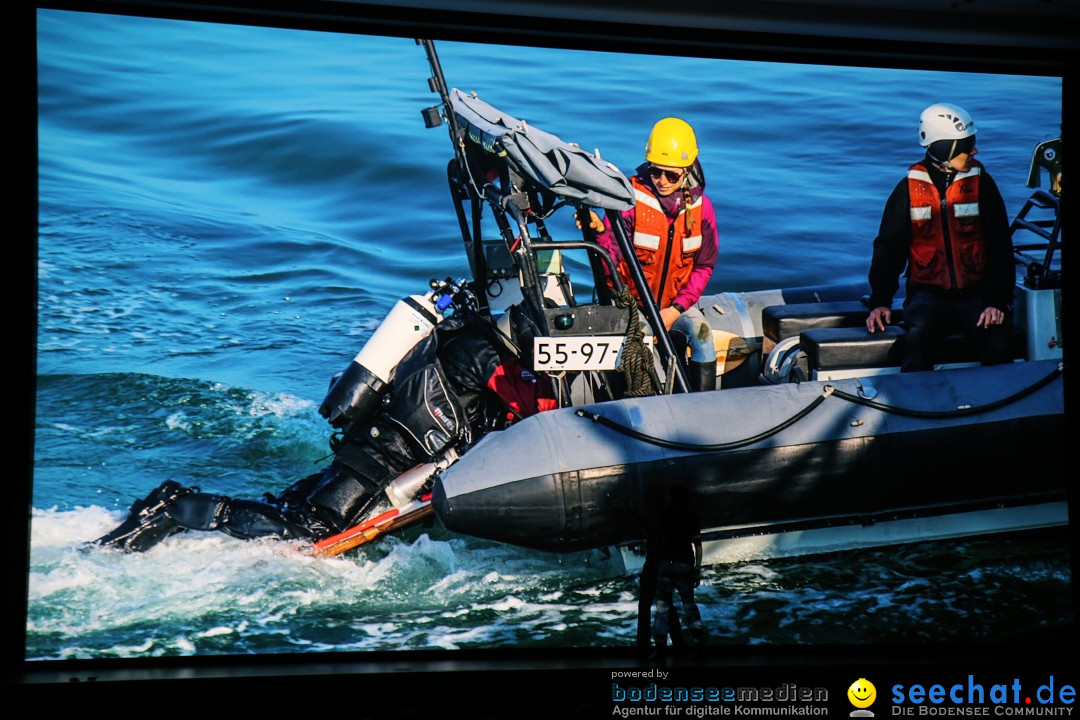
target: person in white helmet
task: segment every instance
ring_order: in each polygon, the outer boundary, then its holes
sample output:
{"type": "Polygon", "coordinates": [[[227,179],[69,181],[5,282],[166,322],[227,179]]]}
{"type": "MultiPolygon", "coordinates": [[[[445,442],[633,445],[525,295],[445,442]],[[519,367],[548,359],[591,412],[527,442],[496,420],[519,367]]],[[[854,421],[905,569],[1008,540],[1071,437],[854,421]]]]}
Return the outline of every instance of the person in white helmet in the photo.
{"type": "Polygon", "coordinates": [[[1013,299],[1014,277],[1011,237],[1005,204],[994,181],[976,159],[976,127],[971,115],[959,106],[941,103],[929,106],[920,115],[919,142],[926,150],[924,158],[910,167],[906,177],[898,183],[887,202],[874,248],[869,274],[871,310],[865,323],[870,333],[881,331],[892,321],[892,302],[902,271],[907,277],[901,364],[901,372],[931,369],[946,336],[961,331],[977,345],[983,365],[1010,362],[1013,356],[1010,308],[1013,299]]]}

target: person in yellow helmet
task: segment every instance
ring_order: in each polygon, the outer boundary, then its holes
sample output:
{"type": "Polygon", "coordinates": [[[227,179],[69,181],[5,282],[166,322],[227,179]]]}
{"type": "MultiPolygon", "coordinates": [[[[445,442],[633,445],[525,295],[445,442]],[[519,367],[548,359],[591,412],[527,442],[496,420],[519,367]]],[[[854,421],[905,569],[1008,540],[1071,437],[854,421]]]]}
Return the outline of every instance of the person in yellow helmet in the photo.
{"type": "MultiPolygon", "coordinates": [[[[668,116],[655,123],[645,147],[645,160],[631,180],[635,194],[636,206],[618,215],[631,239],[652,295],[658,304],[662,321],[672,333],[683,335],[690,350],[689,381],[693,391],[716,389],[716,353],[711,330],[702,312],[695,306],[711,277],[718,257],[719,247],[715,212],[711,202],[704,193],[705,183],[694,129],[683,119],[668,116]]],[[[621,277],[637,296],[629,270],[611,231],[611,216],[601,219],[594,214],[591,225],[598,233],[597,240],[611,255],[621,277]]]]}

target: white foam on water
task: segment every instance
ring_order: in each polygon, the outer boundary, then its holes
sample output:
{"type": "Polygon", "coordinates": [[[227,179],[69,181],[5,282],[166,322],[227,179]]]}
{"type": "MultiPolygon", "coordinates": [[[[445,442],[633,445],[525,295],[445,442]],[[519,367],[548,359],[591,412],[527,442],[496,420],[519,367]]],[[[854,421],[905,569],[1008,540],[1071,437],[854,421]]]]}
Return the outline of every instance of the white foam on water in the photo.
{"type": "Polygon", "coordinates": [[[501,612],[505,612],[515,610],[519,611],[526,607],[526,604],[518,598],[510,596],[502,600],[486,606],[491,609],[501,612]]]}
{"type": "Polygon", "coordinates": [[[470,608],[457,608],[459,609],[444,612],[439,615],[440,618],[447,619],[460,617],[468,615],[471,612],[470,608]]]}
{"type": "Polygon", "coordinates": [[[169,415],[166,419],[165,424],[168,429],[173,430],[180,430],[186,432],[190,432],[192,428],[191,424],[183,411],[178,411],[169,415]]]}
{"type": "MultiPolygon", "coordinates": [[[[128,657],[177,654],[350,651],[517,646],[528,644],[632,644],[637,615],[637,580],[606,576],[596,567],[583,572],[577,560],[452,535],[442,530],[406,532],[336,558],[306,556],[304,545],[277,541],[242,541],[217,533],[181,532],[144,554],[78,546],[114,527],[121,515],[90,505],[65,512],[54,508],[33,510],[28,629],[29,657],[128,657]]],[[[858,622],[839,626],[835,619],[855,616],[891,626],[901,609],[907,622],[964,616],[968,584],[1019,580],[1023,568],[965,569],[952,578],[958,589],[927,601],[928,581],[902,573],[889,583],[854,586],[816,582],[835,574],[785,576],[783,563],[747,565],[708,571],[696,594],[711,639],[736,643],[813,642],[820,637],[838,637],[858,643],[866,634],[858,622]]],[[[1047,582],[1056,570],[1048,567],[1047,582]]]]}
{"type": "MultiPolygon", "coordinates": [[[[330,559],[305,556],[300,545],[276,541],[245,542],[217,533],[187,532],[172,536],[145,553],[127,553],[105,548],[79,549],[79,545],[103,534],[120,520],[120,515],[93,506],[63,513],[54,509],[34,510],[28,621],[28,647],[60,634],[59,649],[46,656],[120,656],[201,652],[207,641],[225,649],[271,635],[283,638],[286,646],[314,644],[297,629],[316,618],[368,616],[361,623],[364,647],[390,647],[405,638],[426,647],[418,633],[386,618],[428,614],[443,603],[427,591],[455,572],[456,553],[449,542],[430,539],[426,534],[409,543],[396,538],[378,551],[330,559]],[[91,640],[105,637],[114,640],[96,648],[91,640]],[[419,608],[405,603],[420,597],[419,608]]],[[[320,643],[331,648],[356,643],[353,638],[340,644],[320,643]]],[[[517,606],[514,601],[504,601],[503,607],[517,606]]]]}
{"type": "Polygon", "coordinates": [[[486,627],[474,627],[461,629],[441,628],[442,632],[436,632],[429,635],[429,640],[434,647],[449,650],[458,650],[464,645],[474,644],[478,645],[483,644],[489,640],[492,635],[491,629],[486,627]]]}
{"type": "Polygon", "coordinates": [[[305,413],[316,405],[313,401],[284,393],[270,395],[259,392],[252,392],[251,405],[248,411],[250,415],[255,416],[271,415],[282,418],[305,413]]]}
{"type": "Polygon", "coordinates": [[[602,594],[602,589],[597,587],[598,588],[586,588],[578,590],[577,593],[583,595],[598,596],[602,594]]]}
{"type": "Polygon", "coordinates": [[[116,514],[100,506],[78,507],[69,511],[61,511],[55,506],[47,509],[31,509],[31,547],[38,549],[69,546],[74,543],[89,541],[99,537],[117,524],[121,518],[116,514]]]}

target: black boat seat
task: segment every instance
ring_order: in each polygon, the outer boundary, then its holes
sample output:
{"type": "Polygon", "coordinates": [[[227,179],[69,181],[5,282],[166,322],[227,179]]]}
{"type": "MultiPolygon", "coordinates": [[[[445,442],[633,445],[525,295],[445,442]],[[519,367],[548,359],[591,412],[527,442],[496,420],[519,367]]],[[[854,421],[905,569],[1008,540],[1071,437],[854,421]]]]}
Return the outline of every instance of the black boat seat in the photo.
{"type": "MultiPolygon", "coordinates": [[[[869,333],[864,324],[857,327],[835,327],[811,329],[800,333],[799,347],[806,354],[810,370],[824,371],[863,368],[877,368],[898,366],[900,362],[900,347],[896,342],[906,333],[901,327],[890,325],[882,332],[869,333]]],[[[938,362],[945,364],[971,362],[978,362],[978,357],[969,346],[964,335],[959,333],[946,337],[938,362]]]]}
{"type": "Polygon", "coordinates": [[[898,348],[894,351],[895,342],[905,334],[903,329],[894,325],[887,326],[883,332],[869,333],[864,325],[857,327],[835,327],[813,328],[800,333],[799,347],[807,356],[809,369],[821,371],[860,368],[872,368],[889,367],[899,364],[898,348]]]}
{"type": "MultiPolygon", "coordinates": [[[[864,327],[869,311],[866,305],[859,301],[838,301],[836,302],[802,303],[769,306],[762,309],[762,328],[763,336],[777,343],[787,338],[799,335],[806,331],[820,328],[864,327]]],[[[892,312],[892,321],[897,324],[902,320],[903,310],[895,307],[892,312]]]]}

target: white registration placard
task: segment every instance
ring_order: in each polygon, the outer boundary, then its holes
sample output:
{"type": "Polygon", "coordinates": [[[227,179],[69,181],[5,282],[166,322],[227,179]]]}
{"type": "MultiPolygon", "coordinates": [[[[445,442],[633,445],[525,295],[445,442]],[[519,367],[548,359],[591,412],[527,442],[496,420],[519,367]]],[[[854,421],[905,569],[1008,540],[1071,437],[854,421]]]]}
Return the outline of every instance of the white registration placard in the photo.
{"type": "Polygon", "coordinates": [[[589,336],[539,337],[534,338],[533,358],[535,371],[561,371],[614,370],[625,336],[611,336],[589,336]]]}

